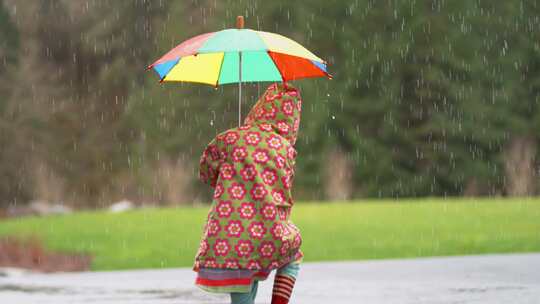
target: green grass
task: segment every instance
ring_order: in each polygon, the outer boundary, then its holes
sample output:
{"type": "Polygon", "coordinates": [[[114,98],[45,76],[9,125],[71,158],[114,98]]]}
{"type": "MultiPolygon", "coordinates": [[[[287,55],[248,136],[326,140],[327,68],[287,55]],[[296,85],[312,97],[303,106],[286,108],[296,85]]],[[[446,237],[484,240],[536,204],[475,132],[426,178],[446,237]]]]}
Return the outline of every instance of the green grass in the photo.
{"type": "MultiPolygon", "coordinates": [[[[540,251],[540,199],[523,199],[505,200],[428,199],[424,200],[378,201],[365,201],[353,203],[298,203],[294,208],[292,218],[302,232],[305,261],[369,259],[493,253],[528,252],[540,251]]],[[[39,236],[49,249],[74,252],[88,252],[94,255],[92,269],[99,270],[162,267],[191,267],[198,244],[208,207],[186,208],[146,209],[117,214],[102,212],[84,212],[71,215],[40,218],[22,218],[0,222],[0,235],[39,236]]]]}

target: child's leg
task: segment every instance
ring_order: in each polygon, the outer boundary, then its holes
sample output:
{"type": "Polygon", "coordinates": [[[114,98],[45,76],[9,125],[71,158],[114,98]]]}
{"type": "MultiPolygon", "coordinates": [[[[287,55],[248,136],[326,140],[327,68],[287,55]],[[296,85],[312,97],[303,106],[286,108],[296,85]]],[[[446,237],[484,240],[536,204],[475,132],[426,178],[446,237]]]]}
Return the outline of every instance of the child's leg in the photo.
{"type": "Polygon", "coordinates": [[[296,261],[292,261],[294,262],[291,262],[278,269],[276,274],[285,275],[289,276],[295,279],[297,278],[299,271],[300,266],[300,262],[296,261]]]}
{"type": "Polygon", "coordinates": [[[251,290],[249,293],[238,293],[236,292],[230,293],[231,299],[231,304],[254,304],[254,301],[257,293],[258,285],[258,281],[254,279],[251,290]]]}
{"type": "Polygon", "coordinates": [[[300,263],[296,261],[288,264],[277,270],[277,272],[274,281],[271,304],[286,304],[288,303],[293,290],[296,279],[298,275],[300,263]]]}
{"type": "Polygon", "coordinates": [[[253,283],[253,285],[252,290],[250,294],[251,294],[252,303],[256,302],[255,301],[256,296],[258,288],[258,282],[256,279],[253,283]]]}

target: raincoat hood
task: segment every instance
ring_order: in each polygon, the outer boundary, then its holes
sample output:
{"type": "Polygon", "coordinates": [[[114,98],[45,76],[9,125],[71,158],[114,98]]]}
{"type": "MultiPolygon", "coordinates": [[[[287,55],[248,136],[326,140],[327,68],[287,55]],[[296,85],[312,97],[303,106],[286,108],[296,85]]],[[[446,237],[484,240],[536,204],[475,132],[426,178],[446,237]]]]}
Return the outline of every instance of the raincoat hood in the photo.
{"type": "Polygon", "coordinates": [[[245,118],[245,125],[262,125],[267,124],[271,126],[274,131],[289,141],[291,145],[295,144],[299,127],[301,112],[301,99],[299,91],[288,83],[274,83],[268,87],[264,94],[259,99],[245,118]]]}

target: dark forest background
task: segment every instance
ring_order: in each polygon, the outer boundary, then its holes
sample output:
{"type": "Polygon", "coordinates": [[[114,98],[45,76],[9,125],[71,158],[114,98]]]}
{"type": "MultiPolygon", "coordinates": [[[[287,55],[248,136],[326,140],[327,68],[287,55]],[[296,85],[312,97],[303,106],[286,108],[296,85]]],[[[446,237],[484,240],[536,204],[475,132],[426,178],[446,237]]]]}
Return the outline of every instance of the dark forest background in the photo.
{"type": "MultiPolygon", "coordinates": [[[[328,61],[333,80],[312,79],[295,82],[303,94],[303,115],[297,149],[299,153],[295,190],[297,200],[331,200],[370,197],[473,196],[527,196],[539,193],[540,87],[540,3],[534,0],[496,1],[465,0],[415,1],[210,1],[0,0],[0,206],[5,207],[37,200],[60,202],[76,207],[101,207],[124,198],[139,203],[176,204],[208,201],[208,189],[196,182],[198,157],[214,134],[235,125],[237,86],[212,87],[195,84],[159,84],[156,75],[144,68],[171,48],[196,34],[233,27],[237,14],[246,16],[246,27],[279,33],[294,39],[328,61]]],[[[244,114],[268,84],[250,84],[243,110],[244,114]]]]}

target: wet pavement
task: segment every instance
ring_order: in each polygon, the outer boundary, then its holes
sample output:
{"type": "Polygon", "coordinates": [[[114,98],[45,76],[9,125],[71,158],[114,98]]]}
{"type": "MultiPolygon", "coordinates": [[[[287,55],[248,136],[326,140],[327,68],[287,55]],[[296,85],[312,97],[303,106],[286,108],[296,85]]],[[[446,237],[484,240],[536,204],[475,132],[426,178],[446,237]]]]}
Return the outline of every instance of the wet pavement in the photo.
{"type": "MultiPolygon", "coordinates": [[[[303,263],[291,303],[307,303],[311,304],[326,303],[399,304],[419,303],[440,304],[484,303],[495,304],[540,304],[540,254],[511,254],[415,259],[342,262],[303,263]]],[[[228,295],[215,295],[206,293],[193,286],[194,274],[189,268],[178,269],[94,272],[51,274],[17,273],[0,276],[0,304],[51,303],[58,304],[71,303],[156,303],[229,303],[228,295]]],[[[256,303],[269,303],[272,286],[272,277],[260,285],[256,303]]]]}

